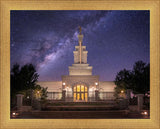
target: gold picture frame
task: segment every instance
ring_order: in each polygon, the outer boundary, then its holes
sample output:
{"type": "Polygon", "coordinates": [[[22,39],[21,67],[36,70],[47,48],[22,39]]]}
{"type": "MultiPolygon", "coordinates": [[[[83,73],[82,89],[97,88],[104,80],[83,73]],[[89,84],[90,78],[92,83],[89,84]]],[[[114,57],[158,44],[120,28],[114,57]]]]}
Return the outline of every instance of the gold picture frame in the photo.
{"type": "Polygon", "coordinates": [[[7,129],[11,128],[18,129],[39,129],[66,128],[73,129],[80,128],[108,128],[110,129],[115,128],[122,129],[131,128],[152,129],[150,128],[156,129],[160,128],[159,120],[160,122],[160,60],[160,15],[160,0],[129,0],[131,1],[123,0],[74,0],[41,0],[0,0],[0,35],[1,33],[0,40],[0,100],[0,129],[7,129]],[[150,97],[151,102],[150,113],[150,119],[10,119],[10,10],[150,10],[150,72],[150,79],[151,77],[150,86],[150,91],[151,99],[150,97]]]}

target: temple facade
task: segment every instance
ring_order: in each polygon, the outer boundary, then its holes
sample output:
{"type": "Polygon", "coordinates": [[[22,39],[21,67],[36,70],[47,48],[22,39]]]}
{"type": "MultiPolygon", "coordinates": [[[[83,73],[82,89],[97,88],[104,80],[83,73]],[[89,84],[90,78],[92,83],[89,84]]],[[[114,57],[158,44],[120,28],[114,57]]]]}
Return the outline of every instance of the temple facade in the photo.
{"type": "Polygon", "coordinates": [[[97,75],[92,75],[92,71],[93,67],[88,64],[87,61],[87,55],[88,51],[86,50],[86,46],[83,45],[83,35],[81,32],[81,28],[78,37],[78,46],[75,46],[75,51],[73,51],[74,57],[74,62],[71,67],[70,65],[69,68],[69,75],[62,75],[62,81],[54,82],[39,82],[37,83],[43,87],[48,87],[48,99],[53,100],[60,100],[67,101],[72,102],[70,101],[79,102],[84,102],[99,101],[103,100],[114,99],[114,90],[115,86],[114,82],[110,82],[104,81],[103,82],[99,81],[99,76],[97,75]]]}

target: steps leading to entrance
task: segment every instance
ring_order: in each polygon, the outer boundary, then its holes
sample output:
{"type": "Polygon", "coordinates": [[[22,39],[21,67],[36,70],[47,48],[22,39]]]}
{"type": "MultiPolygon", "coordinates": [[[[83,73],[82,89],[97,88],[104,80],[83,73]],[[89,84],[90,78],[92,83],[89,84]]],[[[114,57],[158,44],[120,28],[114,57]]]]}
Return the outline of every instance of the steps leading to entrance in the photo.
{"type": "Polygon", "coordinates": [[[111,105],[107,105],[109,106],[105,105],[106,106],[102,105],[104,106],[100,105],[95,106],[89,105],[83,105],[77,106],[78,105],[74,106],[48,106],[44,109],[42,110],[51,111],[99,111],[112,110],[117,108],[111,105]]]}
{"type": "Polygon", "coordinates": [[[115,103],[115,101],[113,100],[108,100],[106,101],[100,101],[86,102],[82,102],[84,101],[80,102],[79,101],[77,102],[71,102],[57,101],[49,101],[49,103],[47,104],[55,106],[54,105],[56,106],[57,105],[114,105],[115,103]]]}
{"type": "Polygon", "coordinates": [[[41,110],[48,111],[102,111],[109,110],[113,109],[111,110],[117,109],[117,107],[115,101],[111,100],[109,101],[102,101],[86,102],[53,102],[53,101],[47,104],[45,108],[41,110]]]}
{"type": "Polygon", "coordinates": [[[132,112],[132,113],[127,110],[109,110],[107,111],[37,111],[23,112],[17,117],[10,117],[13,119],[40,119],[44,118],[51,119],[107,119],[105,118],[112,119],[144,119],[148,119],[151,117],[149,116],[145,116],[137,112],[132,112]]]}
{"type": "Polygon", "coordinates": [[[24,112],[21,116],[21,118],[40,118],[38,119],[45,118],[61,119],[65,119],[67,118],[74,119],[72,118],[77,119],[81,118],[83,119],[87,118],[92,119],[103,118],[101,119],[110,118],[127,118],[127,114],[125,110],[117,111],[113,111],[109,110],[111,111],[40,111],[24,112]]]}

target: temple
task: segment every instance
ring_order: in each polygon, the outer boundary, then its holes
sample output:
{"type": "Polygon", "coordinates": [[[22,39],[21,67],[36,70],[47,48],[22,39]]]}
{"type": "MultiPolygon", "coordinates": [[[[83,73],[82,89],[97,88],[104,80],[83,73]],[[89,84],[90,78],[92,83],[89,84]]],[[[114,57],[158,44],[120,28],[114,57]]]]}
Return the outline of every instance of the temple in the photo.
{"type": "Polygon", "coordinates": [[[83,37],[84,37],[81,31],[81,27],[79,28],[78,41],[78,46],[75,46],[75,51],[73,51],[74,57],[74,62],[71,67],[70,65],[69,68],[69,75],[62,75],[62,81],[44,82],[39,82],[37,83],[43,87],[48,87],[48,99],[53,100],[60,100],[68,102],[73,102],[71,101],[78,102],[86,102],[99,101],[103,100],[114,99],[114,90],[115,86],[114,82],[110,82],[104,81],[103,82],[99,81],[99,76],[97,75],[92,75],[92,71],[93,67],[88,64],[87,61],[87,55],[88,51],[86,50],[86,46],[83,45],[83,37]]]}

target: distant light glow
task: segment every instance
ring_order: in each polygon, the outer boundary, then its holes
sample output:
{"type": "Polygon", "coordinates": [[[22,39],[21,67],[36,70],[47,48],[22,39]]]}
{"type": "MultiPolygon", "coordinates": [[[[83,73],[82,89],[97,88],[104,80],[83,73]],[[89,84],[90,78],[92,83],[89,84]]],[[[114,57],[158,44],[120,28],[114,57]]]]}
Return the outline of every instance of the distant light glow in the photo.
{"type": "Polygon", "coordinates": [[[147,112],[144,112],[145,115],[147,115],[147,112]]]}
{"type": "Polygon", "coordinates": [[[148,115],[148,113],[149,112],[145,111],[140,114],[144,115],[148,115]]]}
{"type": "Polygon", "coordinates": [[[121,93],[124,93],[123,89],[122,91],[121,89],[121,93]]]}

